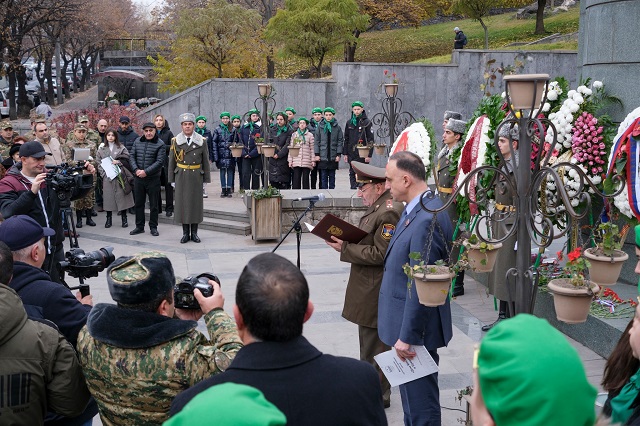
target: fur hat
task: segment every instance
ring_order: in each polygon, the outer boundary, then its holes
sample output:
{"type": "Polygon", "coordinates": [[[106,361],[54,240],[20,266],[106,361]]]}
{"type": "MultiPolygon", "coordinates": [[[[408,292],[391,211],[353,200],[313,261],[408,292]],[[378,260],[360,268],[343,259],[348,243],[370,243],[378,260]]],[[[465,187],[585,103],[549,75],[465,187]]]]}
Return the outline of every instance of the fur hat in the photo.
{"type": "Polygon", "coordinates": [[[165,255],[159,252],[150,251],[140,253],[133,256],[124,256],[117,259],[110,265],[107,271],[107,280],[110,293],[114,301],[126,305],[133,305],[153,301],[157,296],[165,294],[173,288],[175,281],[174,271],[170,261],[165,255]]]}
{"type": "Polygon", "coordinates": [[[450,118],[452,119],[449,119],[445,128],[459,134],[464,134],[466,130],[467,123],[464,121],[456,119],[450,118]]]}
{"type": "Polygon", "coordinates": [[[444,116],[444,120],[447,120],[452,119],[461,120],[462,117],[460,113],[453,111],[445,111],[444,116]]]}
{"type": "Polygon", "coordinates": [[[516,123],[512,129],[510,124],[504,124],[500,129],[498,135],[499,137],[503,137],[509,139],[509,135],[511,135],[511,139],[514,140],[519,140],[519,127],[516,123]]]}
{"type": "Polygon", "coordinates": [[[190,122],[195,123],[195,115],[192,113],[184,113],[179,116],[180,125],[181,124],[185,122],[190,122]]]}

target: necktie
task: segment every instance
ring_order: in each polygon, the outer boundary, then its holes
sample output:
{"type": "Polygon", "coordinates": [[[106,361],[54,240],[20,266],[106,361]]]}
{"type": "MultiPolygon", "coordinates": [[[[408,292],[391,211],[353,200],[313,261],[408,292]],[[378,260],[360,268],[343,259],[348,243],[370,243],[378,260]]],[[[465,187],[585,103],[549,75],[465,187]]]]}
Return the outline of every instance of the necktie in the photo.
{"type": "Polygon", "coordinates": [[[190,137],[187,137],[187,144],[190,145],[191,139],[190,137]]]}
{"type": "Polygon", "coordinates": [[[402,226],[404,224],[405,220],[407,217],[408,213],[406,208],[404,209],[399,221],[398,226],[402,226]]]}

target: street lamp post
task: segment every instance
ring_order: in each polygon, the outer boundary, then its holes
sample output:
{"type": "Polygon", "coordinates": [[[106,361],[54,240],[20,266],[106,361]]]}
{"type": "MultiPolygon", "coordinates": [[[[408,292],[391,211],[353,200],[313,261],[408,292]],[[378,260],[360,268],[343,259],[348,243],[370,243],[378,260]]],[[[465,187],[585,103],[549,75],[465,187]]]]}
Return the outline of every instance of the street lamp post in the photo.
{"type": "MultiPolygon", "coordinates": [[[[603,194],[578,165],[568,162],[556,162],[550,161],[557,143],[556,130],[551,121],[537,116],[546,99],[546,86],[550,77],[546,74],[504,76],[506,100],[510,115],[496,127],[494,141],[501,165],[506,163],[498,147],[498,138],[501,128],[507,125],[510,129],[519,128],[518,152],[519,160],[518,164],[512,142],[511,131],[509,135],[514,184],[511,180],[505,166],[482,166],[471,171],[459,185],[445,204],[436,210],[427,208],[423,199],[435,198],[435,194],[427,190],[421,199],[422,208],[434,214],[447,209],[459,194],[470,194],[469,185],[476,176],[478,182],[482,182],[482,176],[486,173],[494,174],[490,185],[476,188],[476,198],[469,201],[483,209],[471,230],[483,241],[493,244],[505,241],[516,233],[517,238],[516,265],[507,271],[506,276],[510,297],[515,303],[515,313],[533,313],[539,276],[531,270],[531,242],[542,248],[548,247],[553,240],[565,236],[570,225],[585,217],[591,209],[591,197],[588,190],[598,197],[613,198],[624,190],[624,185],[619,185],[619,190],[612,194],[603,194]],[[488,196],[489,192],[494,189],[493,184],[501,177],[514,197],[513,210],[497,211],[488,196]],[[486,234],[480,231],[513,220],[514,225],[500,238],[486,234]],[[574,170],[578,187],[575,194],[570,195],[561,176],[568,175],[570,170],[574,170]],[[533,135],[539,136],[540,145],[535,158],[531,157],[533,135]],[[558,192],[555,201],[547,191],[544,183],[553,184],[558,192]],[[553,141],[546,150],[542,149],[545,139],[545,130],[553,135],[553,141]]],[[[622,183],[624,178],[618,175],[613,178],[617,185],[622,183]]]]}
{"type": "Polygon", "coordinates": [[[384,142],[386,146],[385,150],[387,155],[394,143],[395,138],[412,122],[416,119],[408,112],[401,112],[402,106],[402,100],[397,97],[398,88],[398,84],[383,84],[386,96],[382,101],[382,108],[383,112],[375,114],[372,119],[372,123],[378,127],[376,131],[377,138],[382,141],[388,137],[388,142],[384,142]]]}
{"type": "MultiPolygon", "coordinates": [[[[275,92],[271,83],[259,83],[258,85],[259,97],[254,102],[254,106],[261,111],[262,136],[266,142],[270,143],[271,139],[269,124],[269,115],[272,114],[275,109],[276,103],[274,96],[275,92]],[[259,102],[261,102],[261,108],[257,107],[259,102]]],[[[268,158],[266,158],[264,154],[261,154],[263,174],[263,188],[269,187],[269,179],[268,158]]]]}

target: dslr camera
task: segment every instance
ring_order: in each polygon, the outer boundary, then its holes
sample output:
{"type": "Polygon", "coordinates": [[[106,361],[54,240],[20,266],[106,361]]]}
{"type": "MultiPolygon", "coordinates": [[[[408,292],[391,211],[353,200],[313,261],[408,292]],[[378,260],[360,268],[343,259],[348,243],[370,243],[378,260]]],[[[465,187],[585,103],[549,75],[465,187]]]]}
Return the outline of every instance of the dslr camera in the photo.
{"type": "Polygon", "coordinates": [[[209,297],[213,295],[213,286],[209,284],[209,280],[212,280],[220,284],[218,277],[210,273],[202,273],[196,276],[188,276],[174,286],[174,303],[176,308],[187,309],[200,309],[199,304],[194,295],[194,290],[198,289],[205,297],[209,297]]]}

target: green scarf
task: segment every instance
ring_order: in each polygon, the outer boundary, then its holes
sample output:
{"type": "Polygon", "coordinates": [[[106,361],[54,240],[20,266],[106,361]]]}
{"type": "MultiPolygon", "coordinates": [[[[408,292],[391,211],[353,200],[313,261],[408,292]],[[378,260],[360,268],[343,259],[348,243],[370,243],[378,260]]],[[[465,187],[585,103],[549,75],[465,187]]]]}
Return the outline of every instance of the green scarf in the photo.
{"type": "Polygon", "coordinates": [[[325,124],[324,129],[327,133],[331,133],[332,129],[332,125],[335,121],[335,116],[331,121],[327,121],[325,118],[325,124]]]}
{"type": "Polygon", "coordinates": [[[200,128],[196,126],[196,127],[195,131],[202,136],[204,136],[205,133],[207,129],[206,130],[206,126],[202,128],[200,128]]]}
{"type": "MultiPolygon", "coordinates": [[[[220,124],[220,128],[222,129],[223,135],[226,139],[230,133],[230,131],[229,127],[224,125],[225,124],[220,124]]],[[[230,125],[231,127],[231,122],[230,125]]]]}
{"type": "Polygon", "coordinates": [[[305,143],[306,141],[304,134],[305,135],[307,131],[306,127],[303,132],[299,127],[297,131],[297,132],[300,137],[301,137],[302,141],[302,143],[305,143]]]}
{"type": "Polygon", "coordinates": [[[625,424],[633,412],[632,404],[638,395],[640,388],[640,369],[629,379],[629,381],[622,389],[618,395],[611,400],[611,407],[612,411],[611,418],[611,423],[614,424],[620,423],[621,424],[625,424]]]}
{"type": "Polygon", "coordinates": [[[357,122],[359,117],[356,117],[355,113],[352,112],[351,119],[351,121],[350,119],[352,125],[355,126],[357,125],[357,122]]]}
{"type": "Polygon", "coordinates": [[[275,135],[279,136],[282,133],[286,132],[288,129],[288,125],[283,125],[285,126],[277,126],[277,134],[275,135]]]}

